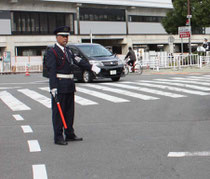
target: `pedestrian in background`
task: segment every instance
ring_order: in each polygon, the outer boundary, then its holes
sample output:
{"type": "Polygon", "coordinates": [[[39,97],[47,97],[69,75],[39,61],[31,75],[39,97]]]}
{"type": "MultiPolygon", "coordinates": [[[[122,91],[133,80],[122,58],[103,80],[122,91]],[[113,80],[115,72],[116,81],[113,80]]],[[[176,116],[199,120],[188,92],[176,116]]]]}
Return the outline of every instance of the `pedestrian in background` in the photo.
{"type": "Polygon", "coordinates": [[[128,65],[133,66],[135,61],[136,61],[136,57],[135,53],[131,47],[129,47],[128,50],[129,50],[126,56],[125,57],[126,60],[129,56],[130,60],[126,63],[128,63],[128,65]]]}
{"type": "Polygon", "coordinates": [[[207,53],[210,49],[210,47],[208,46],[210,46],[208,41],[207,38],[204,38],[203,46],[205,50],[205,55],[207,55],[207,53]]]}
{"type": "Polygon", "coordinates": [[[82,141],[83,139],[79,137],[75,134],[75,131],[73,126],[74,122],[75,98],[75,87],[73,71],[74,65],[76,65],[85,70],[94,71],[97,75],[100,71],[100,67],[99,69],[96,65],[91,65],[86,61],[80,58],[75,56],[71,50],[67,46],[68,40],[70,33],[70,27],[64,26],[55,29],[54,33],[57,41],[53,48],[50,49],[47,53],[47,65],[49,72],[49,83],[52,100],[52,118],[54,133],[54,140],[55,144],[62,145],[67,145],[69,141],[82,141]],[[60,103],[67,126],[67,129],[64,129],[61,117],[56,103],[55,98],[57,98],[60,103]]]}

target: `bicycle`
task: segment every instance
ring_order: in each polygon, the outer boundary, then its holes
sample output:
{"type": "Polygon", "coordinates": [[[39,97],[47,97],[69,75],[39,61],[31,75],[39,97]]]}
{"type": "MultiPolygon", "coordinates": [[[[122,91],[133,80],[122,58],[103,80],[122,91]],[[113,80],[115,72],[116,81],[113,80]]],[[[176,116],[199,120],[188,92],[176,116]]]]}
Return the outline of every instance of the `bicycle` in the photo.
{"type": "Polygon", "coordinates": [[[127,58],[126,60],[125,58],[124,71],[125,71],[125,75],[127,75],[131,72],[140,74],[140,76],[143,72],[143,68],[142,64],[140,60],[136,60],[133,64],[133,66],[132,66],[128,64],[129,58],[127,58]]]}

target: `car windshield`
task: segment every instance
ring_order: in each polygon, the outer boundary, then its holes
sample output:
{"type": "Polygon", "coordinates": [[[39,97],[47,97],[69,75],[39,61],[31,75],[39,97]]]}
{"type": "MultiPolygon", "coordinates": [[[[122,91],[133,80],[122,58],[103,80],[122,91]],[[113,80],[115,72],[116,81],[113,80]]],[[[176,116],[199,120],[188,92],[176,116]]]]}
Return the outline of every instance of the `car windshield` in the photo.
{"type": "Polygon", "coordinates": [[[100,45],[83,45],[85,46],[80,46],[78,47],[83,53],[84,54],[89,57],[98,57],[111,56],[112,54],[112,53],[102,46],[100,45]]]}

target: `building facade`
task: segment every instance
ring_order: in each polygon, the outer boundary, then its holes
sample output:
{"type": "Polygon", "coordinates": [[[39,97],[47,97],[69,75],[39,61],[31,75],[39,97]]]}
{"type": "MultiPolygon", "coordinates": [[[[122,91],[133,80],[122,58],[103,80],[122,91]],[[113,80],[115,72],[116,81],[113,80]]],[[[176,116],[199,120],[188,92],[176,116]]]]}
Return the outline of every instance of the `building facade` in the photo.
{"type": "MultiPolygon", "coordinates": [[[[153,0],[146,0],[144,1],[138,0],[63,0],[0,0],[0,57],[4,51],[10,51],[12,56],[33,56],[42,55],[47,45],[55,44],[55,37],[52,32],[56,27],[64,25],[70,26],[71,30],[70,43],[89,42],[92,36],[92,41],[110,47],[114,53],[125,54],[129,45],[135,48],[143,48],[147,50],[159,50],[168,48],[168,40],[169,36],[166,32],[161,24],[161,20],[166,14],[166,12],[173,8],[171,0],[160,0],[155,3],[153,0]]],[[[180,40],[178,36],[174,36],[176,42],[180,44],[180,40]]],[[[197,36],[194,41],[200,41],[201,37],[197,36]]]]}

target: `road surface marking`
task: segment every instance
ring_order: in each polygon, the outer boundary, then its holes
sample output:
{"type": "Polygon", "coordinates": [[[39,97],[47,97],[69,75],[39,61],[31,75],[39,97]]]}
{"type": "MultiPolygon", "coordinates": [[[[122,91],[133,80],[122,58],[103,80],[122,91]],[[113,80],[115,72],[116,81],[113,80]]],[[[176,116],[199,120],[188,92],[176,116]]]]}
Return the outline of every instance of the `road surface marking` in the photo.
{"type": "Polygon", "coordinates": [[[30,110],[32,109],[20,101],[12,95],[6,91],[2,91],[1,93],[0,91],[0,99],[13,111],[21,111],[26,110],[30,110]]]}
{"type": "Polygon", "coordinates": [[[174,78],[170,80],[169,79],[165,80],[167,79],[156,79],[154,80],[165,81],[176,82],[187,83],[199,85],[210,86],[210,83],[204,82],[193,81],[189,79],[177,77],[174,77],[174,78]]]}
{"type": "Polygon", "coordinates": [[[34,100],[42,104],[48,108],[51,108],[51,99],[35,91],[27,89],[19,89],[21,90],[17,90],[20,92],[34,100]]]}
{"type": "Polygon", "coordinates": [[[32,152],[40,152],[41,150],[40,146],[37,140],[28,140],[29,151],[32,152]]]}
{"type": "Polygon", "coordinates": [[[35,165],[32,165],[33,179],[48,179],[48,178],[46,170],[46,166],[43,164],[39,164],[35,165]]]}
{"type": "Polygon", "coordinates": [[[145,86],[147,85],[151,87],[155,87],[159,88],[164,89],[175,91],[182,92],[190,94],[200,95],[204,96],[205,95],[210,95],[210,93],[208,93],[201,91],[190,90],[181,88],[173,87],[164,85],[160,85],[150,84],[154,82],[149,83],[145,84],[147,83],[142,83],[140,79],[140,82],[135,84],[139,85],[143,85],[145,86]]]}
{"type": "Polygon", "coordinates": [[[79,96],[75,95],[75,102],[81,105],[87,106],[88,105],[94,105],[98,104],[98,103],[84,98],[79,96]]]}
{"type": "MultiPolygon", "coordinates": [[[[75,102],[79,104],[84,106],[91,105],[96,105],[99,103],[89,100],[90,99],[86,99],[82,97],[75,95],[75,102]]],[[[43,87],[39,88],[39,89],[50,92],[50,91],[49,87],[43,87]]]]}
{"type": "Polygon", "coordinates": [[[22,116],[18,114],[12,116],[17,120],[15,121],[23,121],[24,120],[22,116]]]}
{"type": "MultiPolygon", "coordinates": [[[[114,83],[116,84],[112,83],[104,83],[102,84],[112,86],[119,87],[129,89],[131,89],[144,92],[148,93],[152,93],[153,94],[165,96],[175,98],[186,97],[186,96],[179,94],[178,94],[167,92],[162,91],[148,88],[137,87],[135,86],[128,85],[117,83],[118,84],[114,83]]],[[[136,84],[133,82],[129,83],[132,84],[136,84]]]]}
{"type": "Polygon", "coordinates": [[[0,90],[10,89],[14,89],[19,88],[21,87],[0,87],[0,90]]]}
{"type": "Polygon", "coordinates": [[[22,129],[24,133],[33,133],[33,132],[32,128],[28,125],[23,125],[25,126],[21,126],[22,129]]]}
{"type": "Polygon", "coordinates": [[[210,78],[209,77],[205,77],[201,76],[203,77],[197,76],[188,76],[185,78],[197,81],[201,81],[210,82],[210,78]]]}
{"type": "Polygon", "coordinates": [[[210,151],[203,151],[201,152],[170,152],[168,153],[168,157],[172,157],[176,158],[183,157],[189,157],[200,156],[207,157],[205,156],[210,156],[210,151]]]}
{"type": "Polygon", "coordinates": [[[210,91],[210,88],[206,87],[199,86],[186,84],[173,82],[161,81],[153,81],[145,80],[141,80],[141,82],[145,83],[143,82],[150,83],[163,84],[175,86],[182,87],[183,87],[199,90],[206,91],[210,91]]]}
{"type": "Polygon", "coordinates": [[[92,84],[85,84],[84,86],[93,88],[105,91],[107,91],[120,94],[120,95],[124,95],[129,96],[134,98],[138,98],[144,100],[155,100],[160,98],[150,96],[137,93],[128,91],[127,90],[123,90],[115,88],[111,88],[100,85],[92,84]]]}
{"type": "Polygon", "coordinates": [[[85,93],[89,95],[91,95],[98,98],[102,98],[102,99],[116,103],[129,102],[129,100],[124,99],[113,96],[99,92],[91,90],[90,90],[83,88],[77,87],[77,91],[80,92],[85,93]]]}

